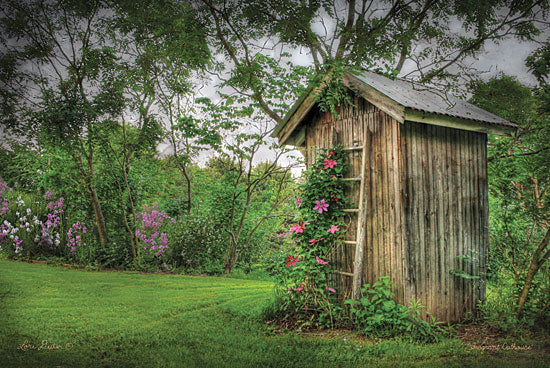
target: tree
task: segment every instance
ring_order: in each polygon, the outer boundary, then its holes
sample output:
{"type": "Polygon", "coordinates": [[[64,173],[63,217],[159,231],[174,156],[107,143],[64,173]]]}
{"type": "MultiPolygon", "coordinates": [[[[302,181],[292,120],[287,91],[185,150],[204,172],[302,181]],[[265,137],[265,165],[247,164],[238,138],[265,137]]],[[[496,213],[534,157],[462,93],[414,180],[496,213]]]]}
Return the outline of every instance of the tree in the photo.
{"type": "MultiPolygon", "coordinates": [[[[544,277],[548,277],[547,271],[539,273],[550,257],[550,208],[548,203],[550,182],[550,112],[544,109],[545,102],[539,89],[527,88],[511,77],[502,76],[486,83],[480,82],[475,84],[473,102],[479,106],[520,125],[520,129],[511,137],[491,137],[489,143],[489,169],[491,201],[495,205],[492,209],[492,233],[491,237],[494,257],[500,258],[505,269],[511,273],[517,295],[517,317],[521,316],[527,301],[533,296],[533,285],[541,282],[544,277]]],[[[547,302],[538,306],[541,317],[550,307],[547,302]]]]}
{"type": "Polygon", "coordinates": [[[511,37],[526,41],[531,40],[540,34],[548,14],[549,4],[547,0],[521,1],[446,1],[428,0],[408,1],[338,0],[304,1],[300,0],[268,1],[263,0],[241,1],[201,0],[198,7],[212,30],[208,37],[214,50],[219,50],[232,65],[222,84],[253,101],[254,106],[279,124],[290,103],[300,92],[299,84],[308,80],[313,75],[290,63],[289,50],[305,50],[312,61],[315,72],[321,76],[333,72],[336,82],[327,87],[338,90],[338,80],[343,71],[363,68],[377,69],[390,75],[414,75],[425,82],[456,78],[472,72],[464,62],[481,51],[485,43],[511,37]],[[451,22],[461,25],[459,33],[449,27],[451,22]]]}
{"type": "Polygon", "coordinates": [[[187,5],[168,0],[151,4],[146,1],[97,1],[59,0],[20,2],[10,0],[3,6],[1,24],[3,47],[0,61],[2,86],[0,92],[3,115],[1,121],[11,127],[13,131],[36,141],[45,140],[62,147],[73,157],[94,212],[100,243],[106,244],[108,236],[104,216],[95,185],[94,161],[99,149],[110,154],[122,177],[119,190],[127,194],[132,222],[126,222],[132,248],[136,248],[134,198],[128,180],[131,158],[137,151],[148,149],[153,151],[163,130],[162,123],[154,114],[163,105],[158,103],[158,75],[166,69],[168,63],[182,75],[177,82],[183,86],[191,70],[207,63],[210,56],[199,24],[195,21],[193,9],[187,5]],[[123,138],[119,145],[109,144],[111,133],[119,128],[123,138]],[[140,134],[128,134],[132,127],[140,134]]]}
{"type": "Polygon", "coordinates": [[[17,131],[37,140],[44,139],[64,147],[72,156],[94,212],[99,240],[104,245],[108,238],[103,211],[95,188],[94,159],[96,140],[102,125],[108,124],[110,118],[121,113],[124,103],[121,86],[122,82],[116,69],[118,61],[115,50],[106,38],[106,15],[109,10],[102,1],[15,1],[8,1],[3,4],[1,26],[3,48],[1,57],[2,79],[2,109],[9,114],[3,116],[3,122],[17,131]]]}
{"type": "Polygon", "coordinates": [[[219,197],[219,201],[217,217],[225,220],[223,224],[228,235],[224,259],[224,269],[226,273],[231,273],[241,254],[251,248],[254,235],[266,221],[283,217],[287,214],[288,208],[284,204],[289,202],[290,193],[288,188],[293,179],[291,172],[293,165],[281,166],[280,160],[288,151],[271,146],[270,149],[274,150],[275,156],[273,160],[256,163],[261,149],[266,147],[265,140],[273,129],[267,129],[267,122],[260,122],[256,125],[257,131],[253,133],[240,133],[231,139],[227,139],[224,145],[226,150],[220,154],[220,158],[210,162],[210,166],[213,171],[217,171],[223,186],[219,192],[212,194],[219,197]]]}

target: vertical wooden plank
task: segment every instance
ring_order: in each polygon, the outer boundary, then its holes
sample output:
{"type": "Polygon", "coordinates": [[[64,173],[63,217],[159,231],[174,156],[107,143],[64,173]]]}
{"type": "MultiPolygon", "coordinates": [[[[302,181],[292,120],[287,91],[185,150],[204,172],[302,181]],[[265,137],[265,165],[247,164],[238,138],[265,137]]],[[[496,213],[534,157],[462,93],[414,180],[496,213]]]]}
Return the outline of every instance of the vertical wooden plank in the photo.
{"type": "Polygon", "coordinates": [[[412,147],[414,142],[412,132],[412,122],[406,122],[403,126],[402,142],[403,142],[402,148],[403,150],[402,156],[403,160],[402,183],[405,194],[405,198],[403,208],[403,219],[405,227],[402,238],[405,258],[405,265],[407,274],[406,279],[408,285],[407,290],[407,302],[413,298],[417,299],[415,284],[415,239],[414,224],[416,220],[414,213],[416,207],[414,206],[415,198],[415,194],[413,188],[414,179],[413,166],[413,151],[412,147]]]}
{"type": "Polygon", "coordinates": [[[445,251],[446,255],[446,266],[445,264],[447,298],[449,314],[448,321],[455,321],[456,315],[454,301],[454,288],[453,277],[450,273],[452,266],[453,259],[452,261],[455,243],[455,233],[453,228],[455,219],[453,203],[455,202],[453,187],[453,182],[456,178],[453,173],[453,157],[452,153],[453,139],[452,129],[446,129],[446,139],[445,160],[446,164],[445,171],[445,190],[447,195],[446,208],[446,227],[445,231],[446,243],[446,247],[445,251]]]}
{"type": "MultiPolygon", "coordinates": [[[[490,245],[489,240],[489,214],[488,171],[487,144],[487,134],[485,134],[483,138],[482,153],[483,183],[482,192],[484,196],[483,199],[483,213],[484,217],[483,222],[483,232],[482,255],[482,266],[483,274],[486,275],[487,269],[487,257],[489,250],[490,245]]],[[[483,282],[482,296],[482,300],[485,301],[486,285],[486,276],[483,276],[484,284],[483,282]]]]}
{"type": "Polygon", "coordinates": [[[381,262],[383,255],[380,248],[380,240],[384,225],[381,218],[380,211],[383,205],[382,200],[382,187],[380,178],[382,174],[381,170],[382,164],[382,157],[380,137],[380,117],[377,112],[373,114],[373,126],[374,130],[373,137],[373,142],[374,152],[376,153],[374,165],[375,169],[374,178],[374,189],[376,193],[376,198],[374,202],[375,207],[374,211],[376,219],[375,238],[373,243],[374,255],[374,277],[373,282],[375,282],[379,276],[385,272],[381,266],[381,262]]]}
{"type": "Polygon", "coordinates": [[[402,125],[392,118],[393,134],[392,165],[394,168],[393,176],[394,184],[394,194],[393,192],[395,224],[394,225],[394,239],[393,243],[395,248],[396,260],[396,267],[397,279],[399,280],[398,295],[398,301],[402,304],[406,304],[406,289],[407,285],[405,279],[405,268],[403,248],[403,241],[402,243],[404,228],[402,222],[403,207],[402,206],[402,189],[401,176],[403,168],[402,164],[401,145],[401,131],[402,125]]]}

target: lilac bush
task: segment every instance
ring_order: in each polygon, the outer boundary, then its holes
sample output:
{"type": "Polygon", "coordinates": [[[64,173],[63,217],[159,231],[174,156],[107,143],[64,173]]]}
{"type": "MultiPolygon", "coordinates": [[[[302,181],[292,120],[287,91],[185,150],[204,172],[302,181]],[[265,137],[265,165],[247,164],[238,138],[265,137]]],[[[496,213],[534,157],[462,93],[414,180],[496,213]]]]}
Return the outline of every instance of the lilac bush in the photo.
{"type": "Polygon", "coordinates": [[[87,230],[86,225],[82,222],[75,222],[67,232],[67,239],[68,237],[67,245],[70,249],[70,253],[72,254],[76,251],[77,247],[86,246],[86,243],[83,243],[82,239],[84,234],[86,234],[87,230]]]}
{"type": "Polygon", "coordinates": [[[156,204],[151,206],[145,206],[138,216],[140,223],[139,229],[136,230],[136,236],[143,244],[143,249],[154,252],[158,256],[164,253],[169,247],[169,241],[166,233],[161,231],[162,225],[167,221],[174,223],[176,220],[168,216],[164,211],[160,211],[156,209],[156,204]]]}

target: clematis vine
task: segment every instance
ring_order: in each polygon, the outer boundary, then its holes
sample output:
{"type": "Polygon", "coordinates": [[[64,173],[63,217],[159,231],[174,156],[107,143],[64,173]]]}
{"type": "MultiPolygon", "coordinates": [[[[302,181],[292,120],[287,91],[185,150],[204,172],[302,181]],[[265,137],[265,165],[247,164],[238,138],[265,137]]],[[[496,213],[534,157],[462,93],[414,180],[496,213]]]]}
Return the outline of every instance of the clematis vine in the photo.
{"type": "Polygon", "coordinates": [[[326,261],[325,261],[318,256],[316,256],[316,259],[317,263],[322,264],[320,265],[325,265],[329,263],[326,261]]]}
{"type": "Polygon", "coordinates": [[[328,208],[329,206],[327,202],[326,204],[324,200],[318,200],[314,202],[316,203],[316,204],[313,209],[314,210],[318,211],[319,214],[323,213],[323,211],[328,212],[328,208]]]}
{"type": "Polygon", "coordinates": [[[339,229],[337,225],[332,225],[330,229],[327,230],[327,232],[334,234],[335,234],[336,231],[339,231],[339,229]]]}
{"type": "Polygon", "coordinates": [[[335,165],[336,167],[337,162],[336,160],[332,160],[327,158],[323,161],[324,169],[334,168],[335,165]]]}
{"type": "Polygon", "coordinates": [[[298,256],[292,256],[288,254],[285,260],[287,268],[291,266],[295,266],[296,264],[296,262],[300,261],[298,256]]]}
{"type": "Polygon", "coordinates": [[[321,238],[317,239],[313,239],[309,241],[310,245],[312,245],[312,246],[316,244],[318,242],[323,240],[325,238],[321,238]]]}

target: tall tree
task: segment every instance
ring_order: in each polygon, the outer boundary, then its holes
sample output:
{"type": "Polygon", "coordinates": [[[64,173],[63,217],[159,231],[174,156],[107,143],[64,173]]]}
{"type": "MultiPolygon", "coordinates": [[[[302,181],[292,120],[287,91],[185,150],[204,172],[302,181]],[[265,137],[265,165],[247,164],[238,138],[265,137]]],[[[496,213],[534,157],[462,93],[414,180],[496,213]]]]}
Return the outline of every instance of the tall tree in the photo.
{"type": "Polygon", "coordinates": [[[97,135],[103,125],[120,113],[124,105],[121,85],[123,81],[118,75],[116,50],[106,37],[106,16],[109,12],[103,1],[90,1],[53,0],[49,1],[7,1],[3,4],[1,17],[2,51],[1,59],[2,77],[2,108],[7,114],[2,117],[4,123],[34,140],[46,139],[66,149],[72,156],[88,195],[95,218],[99,240],[104,245],[108,238],[103,211],[95,188],[94,159],[97,135]]]}
{"type": "MultiPolygon", "coordinates": [[[[511,77],[504,76],[485,82],[477,82],[473,89],[474,95],[472,101],[479,106],[518,124],[521,128],[511,137],[491,137],[489,143],[489,169],[491,201],[494,205],[492,209],[492,235],[491,240],[493,258],[500,258],[504,267],[512,276],[517,295],[517,316],[521,316],[527,302],[534,294],[533,286],[549,276],[547,272],[539,272],[550,258],[550,208],[549,204],[550,172],[550,111],[546,110],[543,89],[534,89],[523,86],[511,77]]],[[[539,306],[541,316],[550,308],[547,295],[543,304],[539,306]]]]}
{"type": "Polygon", "coordinates": [[[290,50],[305,50],[318,74],[336,70],[336,80],[342,71],[361,67],[376,68],[391,75],[416,73],[416,78],[432,82],[462,75],[469,70],[464,61],[480,52],[488,41],[497,41],[513,36],[521,40],[530,40],[536,37],[547,24],[549,2],[545,0],[514,1],[510,0],[452,1],[428,0],[311,0],[253,0],[249,1],[203,0],[196,2],[211,27],[210,42],[216,50],[220,50],[232,66],[222,85],[230,87],[242,95],[248,96],[255,106],[276,122],[280,122],[289,100],[296,98],[289,91],[291,83],[284,83],[281,77],[295,70],[292,65],[286,65],[290,50]]]}

